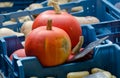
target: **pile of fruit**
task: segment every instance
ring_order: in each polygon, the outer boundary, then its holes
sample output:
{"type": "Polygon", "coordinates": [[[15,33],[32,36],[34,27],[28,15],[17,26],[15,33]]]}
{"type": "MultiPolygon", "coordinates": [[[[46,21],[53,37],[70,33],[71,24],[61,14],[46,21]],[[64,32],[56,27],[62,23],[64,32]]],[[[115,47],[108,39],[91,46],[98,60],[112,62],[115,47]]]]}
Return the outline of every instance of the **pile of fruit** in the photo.
{"type": "Polygon", "coordinates": [[[67,78],[115,78],[117,77],[113,75],[109,72],[108,71],[97,68],[93,68],[92,70],[91,68],[91,72],[87,71],[81,71],[75,72],[71,72],[67,74],[67,78]]]}
{"type": "MultiPolygon", "coordinates": [[[[17,50],[17,52],[15,52],[12,54],[16,53],[20,54],[21,57],[26,56],[36,56],[39,60],[43,66],[53,66],[61,64],[67,61],[72,49],[76,46],[78,42],[83,43],[83,39],[79,37],[83,36],[82,35],[82,30],[80,25],[78,21],[71,15],[66,12],[64,12],[60,11],[60,9],[58,10],[59,7],[58,4],[56,8],[55,6],[55,10],[49,10],[39,14],[33,22],[24,23],[21,29],[23,29],[20,31],[28,34],[25,34],[26,38],[25,40],[25,44],[24,46],[25,48],[21,50],[17,50]],[[29,29],[27,27],[29,26],[24,26],[29,24],[30,24],[31,24],[29,29]],[[25,30],[25,28],[28,29],[28,30],[25,30]],[[18,53],[21,52],[23,53],[18,53]]],[[[51,5],[56,6],[56,3],[54,2],[51,3],[53,4],[51,5]]],[[[81,46],[79,49],[80,50],[81,46]]],[[[12,57],[11,58],[12,60],[12,57]]]]}

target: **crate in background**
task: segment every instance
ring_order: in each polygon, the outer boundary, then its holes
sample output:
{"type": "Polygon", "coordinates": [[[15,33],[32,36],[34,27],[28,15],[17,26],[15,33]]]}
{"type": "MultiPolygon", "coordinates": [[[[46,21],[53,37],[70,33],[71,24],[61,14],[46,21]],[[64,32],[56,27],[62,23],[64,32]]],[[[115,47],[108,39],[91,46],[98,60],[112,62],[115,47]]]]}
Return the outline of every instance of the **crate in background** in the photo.
{"type": "MultiPolygon", "coordinates": [[[[116,19],[120,19],[113,16],[109,13],[107,12],[106,8],[110,9],[110,11],[114,10],[110,8],[112,7],[107,6],[109,5],[103,4],[103,1],[101,0],[78,0],[74,2],[65,3],[67,4],[62,4],[60,5],[61,9],[65,9],[69,12],[67,13],[70,13],[75,16],[94,16],[98,18],[101,22],[115,20],[116,19]],[[78,7],[79,6],[83,7],[83,9],[77,12],[72,12],[71,8],[72,9],[74,7],[78,7]]],[[[45,7],[43,8],[45,9],[37,9],[29,12],[32,14],[32,15],[41,13],[42,12],[46,10],[50,10],[54,8],[49,7],[51,8],[45,7]]]]}
{"type": "Polygon", "coordinates": [[[23,10],[31,4],[34,3],[40,3],[46,1],[44,0],[21,0],[23,1],[19,0],[1,0],[0,3],[1,4],[0,7],[0,14],[8,13],[13,12],[20,10],[23,10]],[[3,4],[4,4],[4,5],[3,6],[3,4]]]}
{"type": "Polygon", "coordinates": [[[33,16],[30,16],[32,15],[28,12],[30,11],[26,11],[22,12],[14,12],[6,14],[0,16],[0,19],[2,19],[0,22],[1,22],[0,25],[1,23],[0,28],[9,28],[17,32],[20,32],[20,29],[23,23],[24,22],[20,22],[19,18],[22,17],[27,17],[30,19],[28,20],[33,20],[33,16]],[[5,25],[4,23],[12,20],[13,19],[14,19],[13,23],[5,25]]]}
{"type": "Polygon", "coordinates": [[[100,24],[96,24],[92,25],[94,28],[96,33],[96,37],[99,38],[106,37],[104,36],[109,36],[108,40],[109,40],[113,43],[115,43],[119,45],[120,45],[120,20],[115,20],[117,21],[113,21],[105,22],[100,24]]]}
{"type": "Polygon", "coordinates": [[[120,6],[116,7],[118,6],[115,4],[120,3],[120,0],[108,0],[106,1],[110,2],[110,6],[112,3],[112,5],[119,9],[120,9],[120,7],[120,6]],[[119,7],[119,8],[118,8],[118,7],[119,7]]]}
{"type": "Polygon", "coordinates": [[[119,0],[103,0],[103,3],[106,4],[108,6],[106,9],[107,12],[110,13],[113,16],[120,19],[120,1],[119,0]],[[111,8],[112,10],[108,9],[111,8]],[[108,7],[110,7],[108,8],[108,7]]]}

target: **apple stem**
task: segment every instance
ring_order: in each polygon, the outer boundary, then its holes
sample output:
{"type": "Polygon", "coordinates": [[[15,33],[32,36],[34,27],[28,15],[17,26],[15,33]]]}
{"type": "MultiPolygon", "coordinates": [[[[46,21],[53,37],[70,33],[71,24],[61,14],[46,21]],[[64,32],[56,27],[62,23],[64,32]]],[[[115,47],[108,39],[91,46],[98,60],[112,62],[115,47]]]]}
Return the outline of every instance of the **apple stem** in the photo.
{"type": "Polygon", "coordinates": [[[47,26],[47,30],[52,30],[52,19],[48,19],[47,26]]]}
{"type": "Polygon", "coordinates": [[[84,37],[82,36],[80,36],[79,41],[76,46],[72,49],[72,53],[75,54],[79,53],[80,49],[82,46],[84,41],[84,37]]]}
{"type": "Polygon", "coordinates": [[[56,13],[57,14],[61,14],[61,10],[59,4],[58,6],[58,1],[54,0],[49,0],[48,3],[49,6],[53,6],[56,13]]]}

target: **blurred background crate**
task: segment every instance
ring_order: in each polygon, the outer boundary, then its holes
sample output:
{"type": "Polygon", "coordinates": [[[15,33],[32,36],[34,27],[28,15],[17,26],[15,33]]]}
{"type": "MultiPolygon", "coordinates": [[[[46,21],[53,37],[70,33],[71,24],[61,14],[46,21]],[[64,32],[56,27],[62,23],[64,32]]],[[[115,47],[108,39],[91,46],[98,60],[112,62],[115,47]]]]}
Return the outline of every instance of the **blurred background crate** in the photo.
{"type": "MultiPolygon", "coordinates": [[[[67,4],[62,4],[60,5],[61,9],[65,9],[70,13],[75,16],[93,16],[97,17],[100,21],[101,22],[113,20],[118,19],[120,19],[113,16],[109,13],[107,12],[106,8],[108,8],[111,12],[113,9],[104,3],[103,2],[102,0],[75,0],[77,1],[66,3],[67,4]],[[73,6],[74,8],[77,7],[82,7],[82,9],[76,12],[72,11],[73,6]]],[[[43,10],[38,9],[40,10],[37,9],[29,12],[32,14],[32,15],[41,13],[42,11],[43,10]]],[[[43,11],[48,10],[53,8],[45,8],[43,11]]]]}
{"type": "Polygon", "coordinates": [[[108,9],[110,8],[106,8],[107,12],[114,16],[114,17],[119,18],[120,18],[120,1],[118,0],[103,0],[104,5],[105,4],[113,10],[108,9]]]}
{"type": "Polygon", "coordinates": [[[22,10],[29,6],[30,4],[35,3],[40,3],[46,0],[21,0],[23,1],[19,0],[0,0],[0,14],[9,13],[10,12],[14,12],[21,9],[22,10]]]}
{"type": "Polygon", "coordinates": [[[104,36],[109,36],[108,40],[109,40],[113,43],[115,43],[119,45],[120,45],[120,20],[115,20],[117,21],[113,21],[105,22],[100,24],[96,24],[92,25],[94,28],[96,33],[96,37],[99,38],[106,37],[104,36]]]}

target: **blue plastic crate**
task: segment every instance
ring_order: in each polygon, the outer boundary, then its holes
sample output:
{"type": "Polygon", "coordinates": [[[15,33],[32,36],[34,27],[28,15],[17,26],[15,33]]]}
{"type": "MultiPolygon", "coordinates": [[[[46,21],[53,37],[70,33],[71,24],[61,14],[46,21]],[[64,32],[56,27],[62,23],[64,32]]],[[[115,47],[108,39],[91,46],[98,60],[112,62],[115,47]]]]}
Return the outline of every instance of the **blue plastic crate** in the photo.
{"type": "Polygon", "coordinates": [[[108,6],[106,9],[108,13],[110,13],[113,16],[117,18],[120,18],[120,8],[117,8],[115,5],[117,3],[119,2],[120,3],[120,1],[119,0],[103,0],[103,3],[106,4],[108,6]],[[111,9],[113,9],[111,10],[111,9]],[[109,7],[109,8],[108,7],[109,7]]]}
{"type": "MultiPolygon", "coordinates": [[[[105,0],[108,1],[108,4],[113,6],[117,5],[115,4],[120,2],[120,0],[105,0]]],[[[107,3],[107,2],[106,1],[106,3],[107,3]]],[[[118,9],[119,9],[119,8],[118,7],[118,9]]]]}
{"type": "MultiPolygon", "coordinates": [[[[108,21],[112,20],[119,19],[119,18],[113,16],[109,13],[107,12],[106,8],[108,8],[111,12],[113,9],[104,3],[104,5],[102,0],[78,0],[74,2],[70,2],[65,4],[60,5],[61,9],[67,9],[68,12],[75,16],[94,16],[98,18],[101,22],[108,21]],[[76,12],[72,12],[71,9],[74,7],[79,7],[77,6],[82,6],[83,8],[83,10],[81,11],[76,12]]],[[[42,9],[37,9],[29,12],[32,14],[32,15],[41,13],[42,12],[46,10],[54,9],[50,7],[51,8],[47,7],[46,7],[42,9]]]]}
{"type": "Polygon", "coordinates": [[[99,38],[106,37],[104,36],[109,36],[108,40],[109,40],[113,43],[115,43],[119,45],[120,45],[120,20],[115,20],[117,21],[113,21],[105,22],[100,24],[96,24],[92,25],[94,28],[96,33],[96,37],[99,38]]]}
{"type": "MultiPolygon", "coordinates": [[[[4,59],[1,61],[4,61],[0,63],[5,65],[1,65],[4,67],[1,67],[1,68],[4,73],[6,77],[11,78],[15,78],[12,76],[17,76],[17,75],[14,71],[14,70],[12,62],[9,58],[10,55],[16,50],[20,48],[23,48],[22,44],[20,42],[24,41],[24,37],[19,37],[19,38],[15,36],[5,36],[7,37],[2,37],[0,40],[0,46],[2,46],[0,49],[0,54],[1,54],[0,58],[4,59]]],[[[83,30],[82,34],[83,34],[85,41],[84,39],[84,43],[83,47],[84,47],[90,43],[91,42],[96,40],[95,31],[93,27],[91,26],[82,26],[82,30],[83,30]],[[91,36],[92,34],[92,38],[91,36]]]]}
{"type": "MultiPolygon", "coordinates": [[[[10,36],[8,40],[7,38],[8,38],[6,35],[6,39],[3,39],[1,36],[0,41],[0,69],[4,74],[5,76],[9,76],[8,70],[9,71],[11,70],[8,68],[13,68],[11,66],[12,64],[9,58],[10,54],[16,50],[20,48],[23,48],[22,44],[20,43],[25,39],[24,36],[19,37],[15,36],[10,36]],[[5,59],[3,58],[8,58],[9,60],[9,61],[5,59]],[[14,48],[11,46],[14,45],[14,48]],[[9,56],[4,56],[4,55],[8,55],[9,56]],[[10,66],[8,66],[9,63],[10,66]],[[8,45],[11,44],[10,46],[8,45]],[[6,47],[6,45],[7,45],[7,46],[6,47]],[[7,52],[8,51],[10,52],[7,52]]],[[[10,76],[9,78],[11,78],[10,76]]]]}
{"type": "Polygon", "coordinates": [[[9,13],[10,12],[14,12],[21,9],[22,10],[23,10],[31,4],[34,3],[40,3],[46,1],[44,0],[21,0],[23,1],[19,0],[0,0],[0,2],[8,2],[13,3],[13,6],[9,7],[0,7],[0,14],[9,13]]]}
{"type": "Polygon", "coordinates": [[[115,5],[117,2],[120,2],[119,0],[107,0],[109,1],[113,4],[115,5]]]}
{"type": "Polygon", "coordinates": [[[15,31],[19,32],[21,27],[23,23],[24,22],[21,23],[18,18],[20,17],[29,16],[32,21],[33,19],[33,18],[29,12],[30,11],[25,11],[23,12],[14,12],[3,15],[0,16],[0,19],[3,19],[0,21],[1,23],[0,24],[0,28],[9,28],[15,31]],[[3,23],[7,21],[11,21],[9,20],[14,19],[16,20],[16,23],[15,24],[11,24],[9,25],[3,26],[3,23]]]}
{"type": "Polygon", "coordinates": [[[21,59],[20,59],[15,56],[14,55],[14,59],[13,64],[15,69],[14,69],[17,74],[18,74],[19,78],[28,78],[32,76],[35,76],[41,78],[50,77],[61,78],[65,78],[67,77],[67,73],[71,72],[80,71],[90,71],[91,69],[96,67],[99,68],[106,70],[110,72],[118,78],[120,78],[120,61],[119,63],[120,56],[119,58],[120,54],[120,47],[118,45],[114,44],[108,44],[100,46],[99,46],[94,49],[94,53],[92,59],[86,60],[88,61],[81,62],[77,62],[64,64],[57,66],[53,67],[49,67],[47,68],[42,66],[39,62],[36,57],[28,57],[21,59]]]}
{"type": "MultiPolygon", "coordinates": [[[[99,23],[107,21],[116,20],[120,18],[115,17],[111,14],[107,12],[106,8],[110,9],[111,12],[113,9],[107,5],[102,3],[104,2],[101,0],[79,0],[75,2],[71,2],[64,4],[62,4],[60,5],[61,9],[67,9],[69,13],[75,16],[94,16],[98,18],[101,22],[99,23]],[[74,12],[71,11],[71,8],[76,7],[78,6],[82,6],[83,8],[83,10],[82,11],[74,12]]],[[[14,12],[5,14],[1,14],[5,17],[5,20],[4,21],[8,20],[7,21],[13,18],[16,19],[17,24],[16,25],[17,27],[16,28],[21,26],[20,23],[21,22],[17,19],[20,17],[25,16],[30,16],[31,20],[35,20],[32,18],[32,15],[39,14],[44,11],[53,9],[53,7],[47,6],[42,8],[29,11],[18,12],[14,12]]],[[[43,3],[43,4],[47,4],[47,1],[46,1],[44,2],[43,3]]],[[[9,26],[5,26],[7,27],[11,27],[11,25],[9,26]]],[[[4,25],[3,27],[5,27],[4,25]]],[[[1,26],[2,28],[2,25],[1,26]]]]}
{"type": "Polygon", "coordinates": [[[3,15],[0,15],[0,26],[2,26],[3,21],[4,23],[5,17],[3,15]]]}

